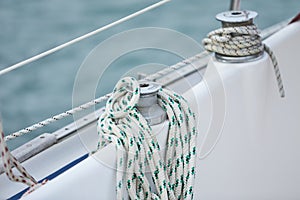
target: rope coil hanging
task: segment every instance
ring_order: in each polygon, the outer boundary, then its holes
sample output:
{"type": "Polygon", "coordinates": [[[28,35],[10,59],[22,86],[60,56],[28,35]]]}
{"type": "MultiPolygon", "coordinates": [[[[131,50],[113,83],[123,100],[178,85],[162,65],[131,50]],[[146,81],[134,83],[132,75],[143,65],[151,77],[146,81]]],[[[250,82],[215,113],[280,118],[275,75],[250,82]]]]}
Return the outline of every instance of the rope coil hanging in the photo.
{"type": "MultiPolygon", "coordinates": [[[[230,24],[233,27],[224,27],[210,32],[204,40],[202,41],[205,49],[210,52],[214,52],[220,55],[230,56],[235,57],[240,57],[258,55],[265,51],[267,52],[271,59],[273,65],[279,91],[281,97],[285,97],[285,92],[277,60],[272,50],[266,45],[262,43],[257,26],[252,23],[252,19],[250,19],[251,24],[245,25],[234,25],[234,23],[230,24]]],[[[248,15],[250,11],[245,11],[243,12],[229,12],[229,14],[239,13],[243,14],[248,15]]],[[[225,15],[229,15],[225,11],[225,15]]]]}
{"type": "Polygon", "coordinates": [[[124,199],[124,191],[125,189],[131,199],[193,199],[193,189],[195,174],[196,142],[197,133],[194,113],[190,109],[185,99],[179,95],[166,89],[161,89],[158,93],[158,97],[159,105],[166,111],[169,122],[168,138],[166,146],[165,159],[160,154],[160,146],[150,127],[147,122],[140,113],[136,106],[138,102],[140,94],[139,84],[134,78],[126,77],[119,81],[116,86],[111,97],[107,102],[106,109],[99,119],[97,127],[99,136],[98,148],[100,149],[111,143],[115,144],[117,151],[117,171],[116,184],[117,200],[124,199]],[[151,188],[150,180],[147,179],[146,174],[148,168],[150,171],[155,188],[151,188]]]}

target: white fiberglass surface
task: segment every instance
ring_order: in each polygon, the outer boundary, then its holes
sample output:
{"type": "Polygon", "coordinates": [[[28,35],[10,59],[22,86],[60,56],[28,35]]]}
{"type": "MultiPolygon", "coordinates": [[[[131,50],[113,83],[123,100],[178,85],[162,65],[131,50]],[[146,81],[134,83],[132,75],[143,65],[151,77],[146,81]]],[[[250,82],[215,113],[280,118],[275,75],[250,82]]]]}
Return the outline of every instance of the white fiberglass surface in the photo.
{"type": "Polygon", "coordinates": [[[201,94],[196,92],[208,88],[201,83],[193,88],[193,93],[198,94],[198,110],[200,134],[208,134],[205,141],[201,144],[200,157],[208,154],[215,143],[214,148],[207,157],[198,160],[198,166],[196,186],[198,190],[194,199],[298,199],[300,195],[299,187],[300,183],[300,137],[299,133],[300,127],[300,95],[299,74],[300,70],[298,66],[300,39],[300,22],[291,25],[264,41],[274,52],[277,57],[286,93],[285,99],[280,97],[272,64],[267,53],[261,60],[242,64],[230,64],[211,61],[208,66],[205,77],[209,90],[206,95],[201,94]],[[211,115],[218,115],[223,114],[213,109],[224,108],[223,123],[212,123],[206,118],[208,114],[202,112],[209,109],[211,118],[222,119],[211,115]],[[223,83],[223,89],[215,85],[216,74],[217,70],[223,83]],[[220,100],[224,101],[224,105],[220,104],[220,100]],[[206,97],[210,94],[211,98],[206,97]]]}

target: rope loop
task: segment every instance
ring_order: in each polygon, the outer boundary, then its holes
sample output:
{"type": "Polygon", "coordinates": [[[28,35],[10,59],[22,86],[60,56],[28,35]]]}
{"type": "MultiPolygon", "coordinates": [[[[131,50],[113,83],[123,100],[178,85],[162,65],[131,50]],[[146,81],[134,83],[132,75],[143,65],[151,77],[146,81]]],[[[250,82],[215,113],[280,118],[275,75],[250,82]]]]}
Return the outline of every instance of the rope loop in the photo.
{"type": "Polygon", "coordinates": [[[140,95],[140,91],[138,82],[133,78],[129,77],[125,77],[118,82],[113,91],[112,95],[109,99],[107,105],[107,113],[108,111],[110,117],[116,119],[125,117],[128,113],[128,111],[132,110],[136,105],[138,102],[140,95]]]}

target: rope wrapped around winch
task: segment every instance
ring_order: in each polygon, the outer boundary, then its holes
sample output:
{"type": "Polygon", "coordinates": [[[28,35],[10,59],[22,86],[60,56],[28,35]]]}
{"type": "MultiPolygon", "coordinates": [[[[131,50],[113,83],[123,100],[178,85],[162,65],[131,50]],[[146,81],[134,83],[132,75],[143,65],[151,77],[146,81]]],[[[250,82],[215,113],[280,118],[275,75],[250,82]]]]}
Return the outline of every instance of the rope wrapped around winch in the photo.
{"type": "Polygon", "coordinates": [[[146,121],[137,108],[137,104],[139,100],[140,94],[139,83],[133,78],[127,77],[120,80],[115,87],[112,95],[107,102],[105,111],[99,119],[97,127],[100,137],[98,145],[100,149],[111,143],[115,144],[117,151],[117,173],[116,182],[117,200],[124,199],[124,190],[126,190],[130,199],[145,199],[149,200],[154,199],[160,200],[177,199],[193,199],[194,190],[196,147],[196,141],[197,133],[194,113],[191,110],[186,100],[181,96],[173,92],[166,89],[161,89],[158,93],[158,101],[160,106],[164,109],[167,114],[169,124],[165,156],[161,156],[161,148],[151,128],[146,121]],[[153,180],[148,180],[146,176],[147,171],[149,169],[153,180]],[[151,187],[150,181],[153,181],[155,188],[151,187]]]}
{"type": "Polygon", "coordinates": [[[224,27],[210,32],[204,40],[202,41],[205,49],[210,52],[214,52],[223,55],[236,57],[249,56],[254,55],[260,53],[264,50],[268,53],[272,61],[277,82],[279,91],[281,97],[285,97],[285,92],[277,60],[273,52],[267,45],[262,43],[257,26],[253,24],[254,25],[250,25],[231,27],[224,27]]]}

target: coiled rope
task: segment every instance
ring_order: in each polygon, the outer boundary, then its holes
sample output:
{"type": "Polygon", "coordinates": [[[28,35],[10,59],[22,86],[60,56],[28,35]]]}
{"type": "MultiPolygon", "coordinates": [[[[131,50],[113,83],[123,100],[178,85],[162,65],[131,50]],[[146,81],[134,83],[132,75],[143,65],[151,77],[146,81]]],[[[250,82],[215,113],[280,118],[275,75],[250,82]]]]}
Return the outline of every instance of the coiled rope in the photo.
{"type": "Polygon", "coordinates": [[[158,98],[159,104],[167,113],[169,124],[167,147],[164,160],[160,154],[160,147],[156,138],[153,134],[151,128],[136,107],[140,94],[140,90],[138,82],[133,78],[126,77],[119,81],[106,105],[106,109],[99,119],[97,125],[99,137],[98,147],[101,149],[109,143],[115,143],[117,151],[117,172],[116,183],[117,199],[120,200],[124,198],[124,190],[127,190],[130,199],[160,199],[164,200],[171,199],[193,199],[193,187],[195,175],[196,142],[197,132],[195,124],[195,116],[189,107],[187,101],[181,96],[166,89],[161,89],[158,93],[158,98]],[[150,183],[146,176],[146,171],[148,167],[150,169],[153,183],[155,184],[155,188],[151,188],[150,183]]]}
{"type": "Polygon", "coordinates": [[[235,56],[239,57],[244,56],[249,56],[257,54],[265,50],[269,55],[272,61],[279,90],[280,96],[283,97],[285,96],[285,93],[281,76],[277,60],[272,50],[266,45],[262,43],[261,38],[259,34],[259,31],[256,25],[245,25],[247,26],[229,27],[221,28],[210,32],[207,36],[203,41],[204,48],[208,51],[228,56],[235,56]]]}

